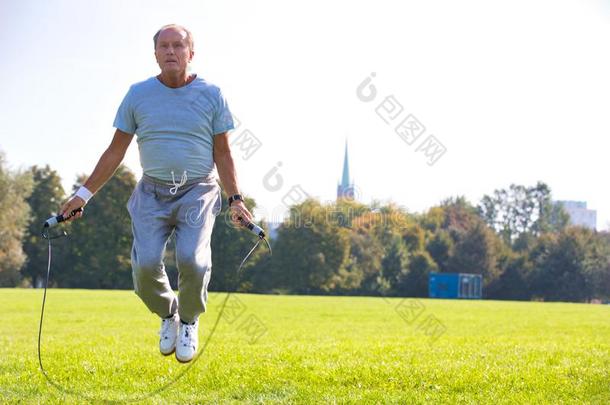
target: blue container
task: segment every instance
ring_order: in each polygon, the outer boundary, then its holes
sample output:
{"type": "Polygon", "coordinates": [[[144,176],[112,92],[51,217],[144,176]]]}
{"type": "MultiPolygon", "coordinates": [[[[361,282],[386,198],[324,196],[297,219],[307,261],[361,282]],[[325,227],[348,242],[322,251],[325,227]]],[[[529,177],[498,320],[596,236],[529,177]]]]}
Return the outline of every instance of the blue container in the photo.
{"type": "Polygon", "coordinates": [[[482,276],[478,274],[460,273],[435,273],[433,272],[429,274],[429,298],[443,298],[454,299],[458,298],[465,299],[482,299],[482,276]]]}

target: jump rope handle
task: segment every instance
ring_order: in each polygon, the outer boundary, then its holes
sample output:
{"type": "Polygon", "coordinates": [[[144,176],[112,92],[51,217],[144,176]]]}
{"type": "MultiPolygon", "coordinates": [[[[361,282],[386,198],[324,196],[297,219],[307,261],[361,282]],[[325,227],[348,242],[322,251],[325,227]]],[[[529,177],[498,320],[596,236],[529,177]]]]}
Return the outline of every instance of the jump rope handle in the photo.
{"type": "Polygon", "coordinates": [[[75,215],[79,212],[83,211],[82,207],[80,207],[70,212],[72,213],[65,217],[64,216],[60,214],[60,215],[52,217],[45,221],[43,228],[51,228],[66,220],[75,215]]]}
{"type": "Polygon", "coordinates": [[[238,219],[242,225],[246,228],[252,233],[257,236],[261,239],[263,239],[266,237],[265,233],[263,229],[257,225],[238,215],[238,219]]]}

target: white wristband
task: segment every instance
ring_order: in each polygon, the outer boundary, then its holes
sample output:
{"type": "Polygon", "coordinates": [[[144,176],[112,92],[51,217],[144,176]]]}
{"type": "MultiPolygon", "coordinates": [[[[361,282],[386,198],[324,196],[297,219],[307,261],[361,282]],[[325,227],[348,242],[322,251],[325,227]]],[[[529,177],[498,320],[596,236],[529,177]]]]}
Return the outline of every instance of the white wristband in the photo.
{"type": "Polygon", "coordinates": [[[86,204],[89,200],[90,200],[93,195],[93,193],[84,186],[81,186],[75,194],[75,196],[77,196],[84,200],[86,204]]]}

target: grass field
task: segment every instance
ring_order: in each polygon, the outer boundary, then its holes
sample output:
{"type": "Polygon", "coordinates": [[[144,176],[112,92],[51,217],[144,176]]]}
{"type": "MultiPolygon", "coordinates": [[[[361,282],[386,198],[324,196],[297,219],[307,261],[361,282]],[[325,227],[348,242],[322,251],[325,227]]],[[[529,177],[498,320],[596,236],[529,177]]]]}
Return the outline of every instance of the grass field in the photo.
{"type": "MultiPolygon", "coordinates": [[[[391,298],[232,295],[203,355],[189,367],[158,353],[158,321],[131,291],[49,290],[43,337],[43,361],[49,375],[61,388],[49,384],[39,370],[36,347],[42,290],[0,289],[0,403],[95,403],[143,398],[144,403],[425,403],[610,403],[610,307],[597,305],[476,301],[422,300],[391,298]],[[183,377],[154,395],[146,396],[169,383],[184,370],[183,377]]],[[[211,294],[208,313],[201,317],[200,344],[206,341],[226,294],[211,294]]]]}

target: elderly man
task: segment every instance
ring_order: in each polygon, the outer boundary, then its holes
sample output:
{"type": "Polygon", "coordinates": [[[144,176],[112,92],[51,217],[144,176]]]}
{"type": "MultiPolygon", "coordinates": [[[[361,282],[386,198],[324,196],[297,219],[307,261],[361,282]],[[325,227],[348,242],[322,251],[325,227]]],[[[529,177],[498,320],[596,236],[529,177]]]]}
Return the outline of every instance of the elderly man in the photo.
{"type": "MultiPolygon", "coordinates": [[[[228,196],[233,220],[237,223],[238,215],[250,221],[252,217],[247,209],[239,192],[236,173],[228,141],[228,131],[234,128],[233,120],[226,101],[219,88],[193,73],[187,73],[187,68],[194,55],[193,37],[186,28],[175,24],[163,26],[154,36],[155,58],[161,70],[160,74],[131,86],[118,109],[114,123],[116,130],[111,144],[102,155],[90,177],[68,202],[61,207],[61,213],[65,215],[84,205],[111,177],[123,159],[132,138],[136,133],[143,174],[127,204],[132,221],[133,240],[132,263],[134,290],[150,310],[161,317],[160,350],[165,356],[174,353],[180,362],[189,362],[196,352],[198,343],[198,316],[206,310],[207,288],[211,273],[211,234],[215,218],[221,207],[220,188],[216,180],[216,168],[222,184],[228,196]],[[166,244],[172,232],[176,234],[176,259],[179,272],[179,300],[170,287],[163,261],[166,244]]],[[[70,220],[83,216],[81,211],[70,220]]]]}

